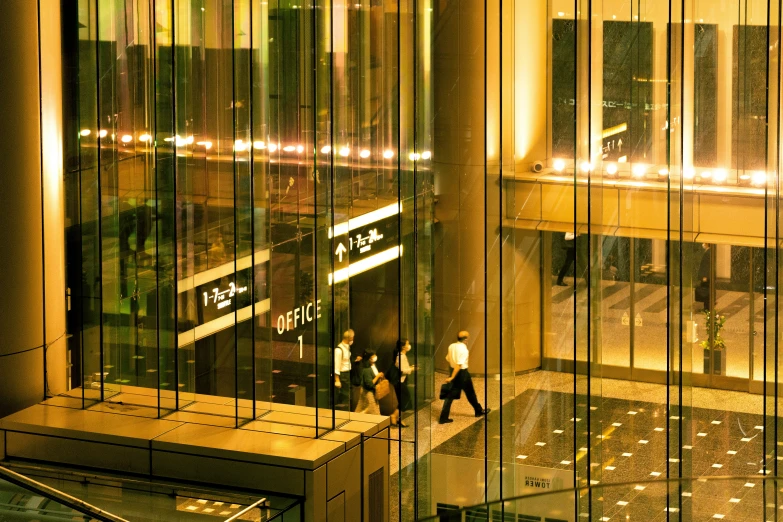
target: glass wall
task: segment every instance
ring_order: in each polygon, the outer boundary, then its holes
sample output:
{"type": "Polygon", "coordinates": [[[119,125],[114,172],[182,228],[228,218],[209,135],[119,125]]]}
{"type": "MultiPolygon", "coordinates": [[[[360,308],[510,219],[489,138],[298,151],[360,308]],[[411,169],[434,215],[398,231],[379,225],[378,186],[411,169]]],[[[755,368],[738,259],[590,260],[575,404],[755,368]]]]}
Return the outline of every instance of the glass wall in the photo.
{"type": "MultiPolygon", "coordinates": [[[[238,427],[291,406],[310,408],[316,418],[305,436],[318,437],[356,417],[358,391],[345,362],[374,349],[383,373],[408,372],[395,381],[402,425],[390,430],[391,519],[406,520],[540,490],[667,478],[778,473],[779,282],[780,5],[754,0],[623,1],[296,0],[80,0],[64,19],[66,67],[66,172],[69,323],[74,407],[99,408],[118,401],[155,416],[238,427]],[[455,400],[448,414],[438,391],[456,373],[447,355],[465,330],[475,401],[455,400]]],[[[717,501],[715,496],[669,488],[646,501],[651,512],[679,517],[717,501]]],[[[562,519],[615,517],[623,512],[586,494],[575,496],[562,519]]],[[[763,504],[731,493],[725,508],[770,517],[763,504]]],[[[462,399],[472,399],[465,372],[459,374],[462,399]]]]}

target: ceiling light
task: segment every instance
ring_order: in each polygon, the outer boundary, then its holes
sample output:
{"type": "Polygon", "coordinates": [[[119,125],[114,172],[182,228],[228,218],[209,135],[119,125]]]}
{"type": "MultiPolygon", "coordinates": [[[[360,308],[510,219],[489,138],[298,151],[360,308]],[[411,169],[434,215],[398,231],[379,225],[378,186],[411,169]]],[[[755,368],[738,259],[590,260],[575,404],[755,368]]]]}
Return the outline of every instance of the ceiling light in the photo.
{"type": "Polygon", "coordinates": [[[89,129],[82,129],[79,134],[82,136],[88,136],[91,134],[91,130],[89,129]]]}
{"type": "Polygon", "coordinates": [[[362,149],[359,154],[360,158],[366,159],[370,157],[371,154],[369,150],[367,149],[362,149]]]}
{"type": "Polygon", "coordinates": [[[388,149],[386,149],[383,153],[383,157],[386,159],[390,159],[394,157],[394,153],[392,150],[388,149]]]}
{"type": "Polygon", "coordinates": [[[132,141],[133,139],[134,138],[130,135],[126,134],[121,137],[121,141],[124,143],[128,143],[132,141]]]}
{"type": "Polygon", "coordinates": [[[346,146],[345,146],[341,148],[340,148],[339,152],[340,156],[345,157],[349,156],[350,154],[350,148],[346,146]]]}
{"type": "Polygon", "coordinates": [[[645,175],[646,171],[646,166],[642,164],[634,164],[632,170],[633,175],[636,177],[642,177],[645,175]]]}
{"type": "Polygon", "coordinates": [[[617,174],[618,169],[616,164],[612,163],[611,163],[607,165],[606,169],[606,173],[610,175],[614,175],[617,174]]]}
{"type": "Polygon", "coordinates": [[[553,163],[553,166],[554,170],[558,172],[562,172],[565,168],[565,161],[562,159],[555,159],[553,163]]]}
{"type": "Polygon", "coordinates": [[[762,185],[766,183],[767,177],[765,172],[763,171],[755,171],[752,175],[752,183],[755,185],[762,185]]]}
{"type": "Polygon", "coordinates": [[[326,145],[321,148],[321,153],[325,154],[329,154],[331,151],[331,146],[327,145],[326,145]]]}

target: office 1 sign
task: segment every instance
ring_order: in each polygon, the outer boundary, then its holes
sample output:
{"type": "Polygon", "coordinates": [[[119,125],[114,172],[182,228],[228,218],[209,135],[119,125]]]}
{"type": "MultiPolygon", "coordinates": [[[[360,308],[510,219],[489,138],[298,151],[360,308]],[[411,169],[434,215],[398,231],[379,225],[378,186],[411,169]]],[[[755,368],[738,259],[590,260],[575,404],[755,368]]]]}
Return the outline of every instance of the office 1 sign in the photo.
{"type": "Polygon", "coordinates": [[[329,238],[333,239],[335,272],[328,275],[329,284],[345,281],[353,276],[394,260],[402,255],[402,247],[398,243],[399,215],[402,209],[401,204],[395,203],[371,212],[366,213],[329,229],[329,238]]]}
{"type": "MultiPolygon", "coordinates": [[[[277,333],[280,335],[293,329],[296,329],[312,322],[316,319],[321,317],[321,299],[299,306],[283,314],[279,314],[277,320],[277,333]]],[[[302,335],[298,335],[299,353],[299,358],[303,358],[303,344],[302,335]]]]}

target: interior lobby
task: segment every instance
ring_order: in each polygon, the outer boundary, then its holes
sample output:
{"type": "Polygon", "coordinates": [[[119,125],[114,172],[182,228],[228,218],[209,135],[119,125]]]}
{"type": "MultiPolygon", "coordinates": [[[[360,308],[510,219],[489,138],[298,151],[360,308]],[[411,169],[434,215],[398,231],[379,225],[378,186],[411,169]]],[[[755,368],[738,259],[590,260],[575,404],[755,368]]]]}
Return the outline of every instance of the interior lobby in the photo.
{"type": "Polygon", "coordinates": [[[777,520],[783,516],[782,328],[779,286],[783,281],[781,0],[2,0],[0,80],[0,168],[0,285],[0,520],[373,522],[426,520],[511,522],[777,520]]]}

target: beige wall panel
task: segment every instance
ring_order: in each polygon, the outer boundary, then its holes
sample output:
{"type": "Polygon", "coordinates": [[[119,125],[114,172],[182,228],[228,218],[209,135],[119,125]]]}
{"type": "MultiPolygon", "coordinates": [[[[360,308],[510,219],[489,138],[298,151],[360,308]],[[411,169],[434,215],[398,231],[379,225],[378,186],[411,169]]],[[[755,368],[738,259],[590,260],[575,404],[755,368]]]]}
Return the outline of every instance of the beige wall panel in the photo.
{"type": "Polygon", "coordinates": [[[746,235],[760,237],[764,237],[764,220],[765,208],[762,199],[713,195],[700,195],[698,199],[698,231],[702,233],[737,235],[746,235]]]}
{"type": "Polygon", "coordinates": [[[522,230],[515,230],[516,257],[515,264],[515,300],[514,304],[515,320],[515,372],[530,370],[540,366],[541,354],[541,249],[540,233],[536,231],[522,230]]]}
{"type": "Polygon", "coordinates": [[[345,509],[346,507],[346,500],[344,492],[342,492],[327,502],[327,522],[344,522],[347,520],[355,520],[347,517],[345,509]]]}
{"type": "Polygon", "coordinates": [[[326,464],[311,472],[306,472],[304,478],[304,487],[306,499],[304,508],[305,516],[304,520],[316,522],[324,522],[327,518],[327,471],[326,464]]]}
{"type": "Polygon", "coordinates": [[[152,475],[159,477],[247,488],[272,492],[297,495],[304,495],[305,471],[301,470],[206,457],[191,456],[152,450],[152,475]]]}
{"type": "Polygon", "coordinates": [[[352,449],[327,463],[327,498],[331,499],[342,492],[345,506],[345,520],[359,520],[361,516],[361,454],[359,446],[352,449]]]}
{"type": "MultiPolygon", "coordinates": [[[[364,466],[363,487],[365,499],[364,506],[363,520],[367,521],[371,520],[369,516],[369,476],[379,469],[383,468],[384,485],[382,490],[386,493],[383,496],[383,519],[376,522],[387,522],[389,519],[389,499],[388,495],[389,487],[389,441],[378,438],[370,438],[365,441],[364,446],[364,466]]],[[[378,436],[388,438],[389,436],[389,428],[380,431],[378,436]]]]}
{"type": "Polygon", "coordinates": [[[513,182],[506,182],[506,193],[509,199],[509,203],[507,206],[509,213],[508,218],[535,220],[541,220],[542,204],[541,185],[536,182],[523,181],[513,182]]]}
{"type": "Polygon", "coordinates": [[[619,194],[620,226],[626,227],[667,230],[667,205],[668,197],[666,192],[658,191],[627,189],[620,189],[619,194]]]}
{"type": "Polygon", "coordinates": [[[120,470],[131,473],[149,474],[149,464],[149,452],[145,449],[103,444],[64,438],[59,438],[15,432],[7,432],[7,442],[6,446],[8,457],[20,458],[110,470],[120,470]]]}

